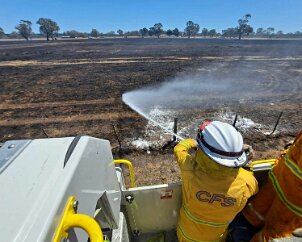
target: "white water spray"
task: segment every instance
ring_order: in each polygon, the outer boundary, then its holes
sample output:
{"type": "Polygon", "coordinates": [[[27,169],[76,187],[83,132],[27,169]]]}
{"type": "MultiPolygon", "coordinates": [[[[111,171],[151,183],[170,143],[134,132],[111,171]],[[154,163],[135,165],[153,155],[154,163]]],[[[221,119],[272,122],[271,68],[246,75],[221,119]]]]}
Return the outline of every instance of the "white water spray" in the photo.
{"type": "MultiPolygon", "coordinates": [[[[172,113],[175,117],[181,116],[186,118],[186,131],[185,136],[191,136],[197,126],[203,121],[209,119],[215,119],[223,121],[232,122],[232,119],[220,114],[231,111],[235,113],[239,109],[257,104],[271,103],[272,97],[276,102],[282,102],[284,93],[289,92],[289,85],[281,79],[275,78],[272,83],[271,76],[272,72],[265,66],[259,66],[259,63],[252,62],[244,62],[240,65],[226,62],[221,64],[214,63],[213,65],[191,71],[190,73],[180,73],[173,79],[151,87],[145,87],[135,90],[123,94],[123,101],[132,109],[148,120],[181,140],[184,138],[172,132],[170,127],[168,129],[166,124],[172,113]],[[157,116],[152,114],[152,110],[163,110],[159,116],[159,120],[157,120],[157,116]]],[[[247,119],[237,123],[244,130],[252,128],[262,129],[263,126],[253,123],[246,123],[247,119]]]]}
{"type": "MultiPolygon", "coordinates": [[[[124,103],[139,114],[157,126],[181,140],[185,139],[171,131],[171,129],[167,128],[165,124],[169,115],[167,111],[163,112],[162,116],[165,120],[158,121],[152,114],[152,110],[157,109],[163,109],[175,112],[175,115],[180,115],[182,112],[194,109],[204,108],[207,106],[218,105],[222,93],[229,89],[229,84],[218,80],[214,81],[210,80],[201,75],[197,69],[196,73],[186,74],[181,74],[172,80],[160,84],[152,87],[146,87],[128,92],[123,94],[122,98],[124,103]],[[209,102],[209,96],[218,100],[209,102]]],[[[220,100],[220,104],[225,102],[220,100]]]]}
{"type": "Polygon", "coordinates": [[[124,93],[122,97],[124,103],[130,107],[131,109],[135,111],[142,116],[153,123],[161,128],[167,132],[178,138],[180,140],[184,140],[184,138],[176,134],[170,130],[168,129],[164,126],[153,119],[145,113],[133,102],[134,100],[132,97],[131,93],[124,93]]]}

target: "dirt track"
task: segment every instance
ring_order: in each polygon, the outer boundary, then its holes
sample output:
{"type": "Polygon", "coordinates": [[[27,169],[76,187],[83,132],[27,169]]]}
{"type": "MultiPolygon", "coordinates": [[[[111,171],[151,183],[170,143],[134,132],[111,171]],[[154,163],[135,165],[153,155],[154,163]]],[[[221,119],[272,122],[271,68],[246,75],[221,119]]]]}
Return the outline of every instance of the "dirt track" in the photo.
{"type": "MultiPolygon", "coordinates": [[[[70,136],[78,134],[85,134],[109,139],[114,148],[118,145],[112,125],[115,125],[124,147],[129,149],[131,140],[146,139],[151,129],[161,134],[160,129],[151,125],[140,116],[131,110],[122,102],[121,97],[124,92],[141,87],[158,84],[181,74],[189,73],[198,69],[199,73],[206,77],[228,77],[232,81],[236,75],[234,90],[240,93],[239,86],[245,85],[250,92],[259,94],[245,99],[245,103],[241,102],[242,97],[235,98],[227,106],[219,94],[211,93],[211,97],[216,104],[197,109],[196,107],[184,108],[179,118],[180,128],[187,122],[189,117],[199,120],[215,118],[231,113],[237,113],[242,117],[248,118],[261,125],[261,128],[242,130],[246,142],[254,146],[256,158],[266,158],[276,156],[286,142],[292,139],[302,127],[301,111],[302,107],[302,41],[270,40],[245,40],[240,42],[236,40],[160,39],[102,39],[100,40],[70,40],[51,42],[38,41],[28,42],[0,42],[0,142],[11,139],[32,138],[40,138],[45,137],[44,131],[51,137],[70,136]],[[284,112],[275,135],[269,136],[263,133],[271,131],[281,110],[284,112]]],[[[123,155],[134,161],[138,184],[145,184],[176,181],[180,179],[178,169],[170,153],[163,155],[153,147],[149,147],[150,155],[144,151],[123,155]]],[[[171,137],[160,134],[151,138],[159,140],[159,144],[163,145],[171,137]],[[160,135],[167,138],[160,140],[160,135]]],[[[192,134],[194,127],[189,127],[188,134],[192,134]]],[[[209,97],[203,97],[206,101],[209,97]]]]}

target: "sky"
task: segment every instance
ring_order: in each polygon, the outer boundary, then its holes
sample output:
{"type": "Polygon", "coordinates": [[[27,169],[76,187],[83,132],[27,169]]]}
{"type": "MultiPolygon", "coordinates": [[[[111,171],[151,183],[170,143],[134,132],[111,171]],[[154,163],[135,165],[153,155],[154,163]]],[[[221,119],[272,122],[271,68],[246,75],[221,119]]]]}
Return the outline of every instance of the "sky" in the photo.
{"type": "Polygon", "coordinates": [[[302,0],[181,0],[82,0],[41,0],[37,1],[29,0],[1,0],[0,9],[0,26],[6,34],[12,32],[20,20],[29,20],[33,23],[32,28],[34,32],[39,33],[39,27],[36,23],[40,17],[49,18],[58,23],[61,32],[69,30],[76,30],[82,32],[90,32],[92,28],[104,33],[121,29],[124,31],[137,30],[145,27],[149,28],[156,23],[162,23],[165,30],[177,28],[182,31],[185,27],[186,22],[189,20],[199,24],[201,28],[216,29],[219,33],[223,29],[236,26],[238,19],[248,13],[252,15],[250,23],[255,30],[260,27],[266,28],[270,27],[274,27],[276,31],[282,30],[286,33],[289,32],[302,31],[302,0]]]}

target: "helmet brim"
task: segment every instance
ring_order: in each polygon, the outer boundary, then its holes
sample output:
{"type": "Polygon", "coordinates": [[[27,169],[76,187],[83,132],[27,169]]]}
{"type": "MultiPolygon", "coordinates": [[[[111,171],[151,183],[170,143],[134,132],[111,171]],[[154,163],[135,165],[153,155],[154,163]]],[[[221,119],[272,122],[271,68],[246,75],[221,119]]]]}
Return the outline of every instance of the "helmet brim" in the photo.
{"type": "Polygon", "coordinates": [[[237,157],[232,157],[220,155],[209,150],[202,142],[198,141],[199,147],[203,150],[205,154],[217,163],[221,165],[234,168],[239,167],[241,167],[247,164],[248,163],[248,159],[246,154],[244,151],[241,156],[237,157]]]}

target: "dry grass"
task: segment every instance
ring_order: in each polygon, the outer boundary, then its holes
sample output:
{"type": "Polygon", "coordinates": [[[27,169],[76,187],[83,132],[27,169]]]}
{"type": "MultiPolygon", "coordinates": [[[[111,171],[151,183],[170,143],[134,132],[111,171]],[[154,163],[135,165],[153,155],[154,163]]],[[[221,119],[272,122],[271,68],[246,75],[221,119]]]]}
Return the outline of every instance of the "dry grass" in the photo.
{"type": "Polygon", "coordinates": [[[93,60],[89,59],[78,59],[54,61],[39,61],[35,60],[27,61],[18,60],[10,61],[4,61],[0,62],[0,67],[14,67],[35,66],[45,66],[68,65],[77,65],[100,64],[115,64],[138,63],[157,63],[176,62],[181,61],[188,60],[191,58],[184,57],[178,58],[180,57],[168,57],[160,59],[155,58],[151,58],[145,57],[147,58],[110,58],[95,60],[94,58],[93,60]]]}

